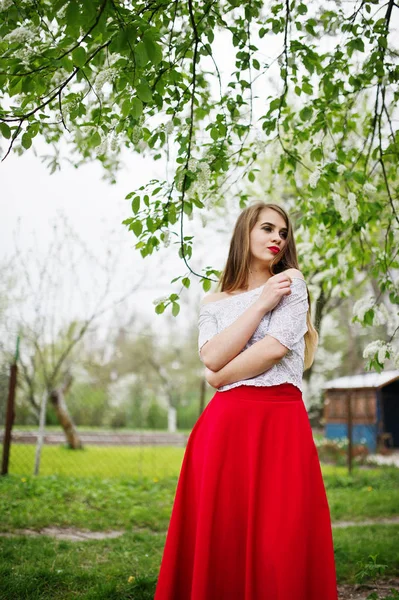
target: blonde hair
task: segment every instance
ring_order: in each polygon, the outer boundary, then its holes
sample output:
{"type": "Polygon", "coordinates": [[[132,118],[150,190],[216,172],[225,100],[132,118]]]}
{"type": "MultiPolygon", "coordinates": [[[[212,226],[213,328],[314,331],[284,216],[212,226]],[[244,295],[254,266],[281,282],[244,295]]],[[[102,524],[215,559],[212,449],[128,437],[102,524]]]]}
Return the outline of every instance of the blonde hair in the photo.
{"type": "MultiPolygon", "coordinates": [[[[288,215],[283,208],[276,204],[257,201],[244,209],[240,214],[236,222],[231,239],[228,257],[217,286],[218,291],[232,292],[236,290],[246,289],[248,285],[248,276],[251,262],[250,243],[250,233],[257,222],[261,211],[265,208],[273,209],[282,216],[288,229],[286,243],[282,252],[272,260],[270,268],[273,275],[280,273],[290,268],[299,269],[292,224],[288,215]]],[[[304,370],[309,369],[313,363],[318,343],[319,336],[312,323],[311,314],[311,301],[308,288],[307,290],[309,306],[307,316],[307,324],[308,330],[304,336],[305,344],[304,370]]]]}

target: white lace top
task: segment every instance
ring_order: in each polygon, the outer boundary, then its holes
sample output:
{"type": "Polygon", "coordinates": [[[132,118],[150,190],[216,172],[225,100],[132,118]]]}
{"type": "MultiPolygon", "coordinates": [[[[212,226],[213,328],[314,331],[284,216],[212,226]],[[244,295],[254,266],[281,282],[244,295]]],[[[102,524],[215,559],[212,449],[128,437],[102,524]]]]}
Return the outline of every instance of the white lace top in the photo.
{"type": "MultiPolygon", "coordinates": [[[[306,321],[308,306],[307,287],[305,281],[298,277],[292,277],[291,294],[283,296],[277,306],[263,316],[257,328],[241,352],[267,335],[274,337],[290,350],[276,365],[255,377],[231,383],[220,387],[217,391],[224,391],[242,385],[266,386],[277,385],[283,383],[292,383],[302,391],[302,379],[304,367],[304,353],[305,347],[304,336],[308,328],[306,321]]],[[[263,286],[219,300],[201,304],[199,313],[198,324],[199,329],[198,346],[198,352],[205,343],[232,323],[260,296],[263,286]]]]}

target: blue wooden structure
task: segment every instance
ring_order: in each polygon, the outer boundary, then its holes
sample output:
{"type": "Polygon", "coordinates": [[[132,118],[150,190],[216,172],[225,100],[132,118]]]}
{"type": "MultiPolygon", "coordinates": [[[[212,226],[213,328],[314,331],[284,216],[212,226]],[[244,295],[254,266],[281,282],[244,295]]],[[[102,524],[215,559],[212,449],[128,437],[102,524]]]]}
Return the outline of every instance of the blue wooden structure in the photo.
{"type": "Polygon", "coordinates": [[[325,436],[330,439],[347,437],[348,407],[348,400],[350,396],[352,420],[352,443],[365,443],[370,452],[375,452],[380,446],[399,447],[399,370],[376,373],[372,372],[337,378],[326,382],[323,387],[324,393],[324,399],[323,416],[325,428],[325,436]]]}

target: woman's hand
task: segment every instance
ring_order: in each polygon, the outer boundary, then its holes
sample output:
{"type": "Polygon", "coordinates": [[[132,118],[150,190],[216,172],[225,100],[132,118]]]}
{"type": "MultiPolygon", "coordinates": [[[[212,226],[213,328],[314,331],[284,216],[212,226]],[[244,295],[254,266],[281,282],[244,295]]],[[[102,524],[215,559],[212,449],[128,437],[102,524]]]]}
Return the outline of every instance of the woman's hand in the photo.
{"type": "Polygon", "coordinates": [[[205,370],[205,377],[207,381],[210,385],[216,389],[217,389],[222,385],[220,379],[220,372],[210,370],[210,369],[206,367],[205,370]]]}
{"type": "Polygon", "coordinates": [[[264,286],[260,295],[256,302],[261,305],[263,309],[267,312],[271,311],[280,301],[283,296],[291,294],[290,284],[292,284],[292,280],[290,276],[283,273],[279,273],[269,278],[264,286]]]}

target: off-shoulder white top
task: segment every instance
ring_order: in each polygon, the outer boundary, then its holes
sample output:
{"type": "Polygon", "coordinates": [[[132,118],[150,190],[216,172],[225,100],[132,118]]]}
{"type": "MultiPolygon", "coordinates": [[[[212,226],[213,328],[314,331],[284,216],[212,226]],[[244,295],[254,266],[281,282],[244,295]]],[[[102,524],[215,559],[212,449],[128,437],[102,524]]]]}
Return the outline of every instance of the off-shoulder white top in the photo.
{"type": "MultiPolygon", "coordinates": [[[[289,349],[285,356],[273,367],[255,377],[234,382],[220,387],[217,391],[224,391],[242,385],[265,386],[277,385],[283,383],[291,383],[296,386],[302,391],[302,381],[304,366],[304,352],[305,348],[304,335],[308,329],[306,321],[308,306],[307,286],[304,280],[298,277],[292,277],[291,294],[283,296],[275,308],[264,315],[252,336],[241,351],[242,352],[266,335],[270,335],[278,340],[289,349]]],[[[198,341],[198,350],[215,335],[230,325],[259,297],[264,286],[260,287],[219,300],[201,304],[198,321],[199,332],[198,341]]]]}

